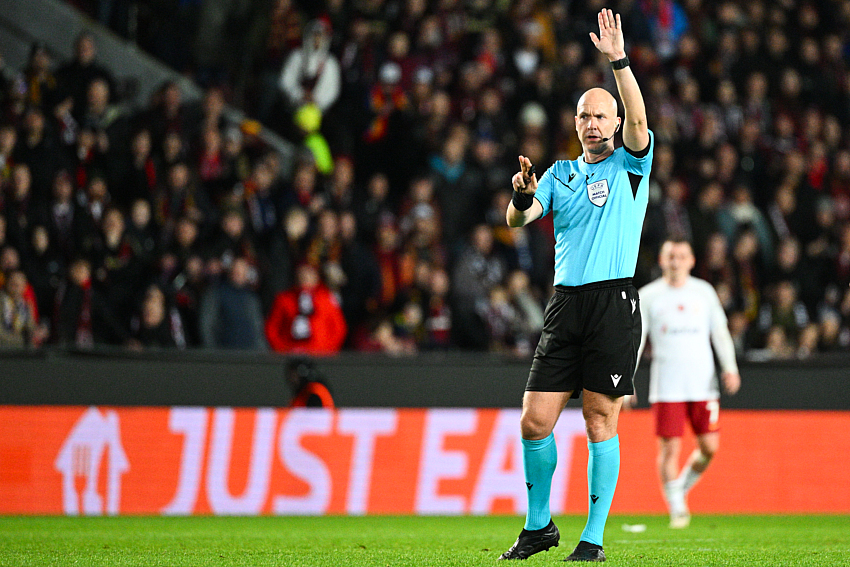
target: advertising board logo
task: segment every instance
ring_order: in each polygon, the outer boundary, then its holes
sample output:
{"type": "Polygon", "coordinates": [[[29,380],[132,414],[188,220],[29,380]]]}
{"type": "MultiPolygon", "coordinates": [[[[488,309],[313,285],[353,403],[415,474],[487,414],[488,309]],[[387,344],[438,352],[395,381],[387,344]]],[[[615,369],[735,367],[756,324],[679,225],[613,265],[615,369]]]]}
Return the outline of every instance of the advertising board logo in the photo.
{"type": "Polygon", "coordinates": [[[118,414],[112,410],[102,413],[95,407],[91,407],[82,415],[66,438],[54,463],[54,467],[62,474],[62,497],[64,513],[70,515],[113,515],[119,513],[121,488],[121,477],[130,467],[121,440],[118,414]],[[105,490],[100,474],[105,473],[105,490]]]}

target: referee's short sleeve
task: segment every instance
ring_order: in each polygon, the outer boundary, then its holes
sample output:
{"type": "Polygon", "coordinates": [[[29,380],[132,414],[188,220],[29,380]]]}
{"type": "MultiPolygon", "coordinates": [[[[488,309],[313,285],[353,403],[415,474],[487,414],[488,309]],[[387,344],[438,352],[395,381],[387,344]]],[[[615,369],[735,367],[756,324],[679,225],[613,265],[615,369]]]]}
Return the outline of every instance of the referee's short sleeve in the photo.
{"type": "Polygon", "coordinates": [[[651,168],[654,152],[654,135],[652,131],[648,131],[649,137],[649,143],[647,147],[640,151],[634,151],[624,146],[625,163],[627,171],[637,175],[644,176],[649,174],[651,168]]]}
{"type": "Polygon", "coordinates": [[[534,196],[542,206],[543,211],[541,217],[546,216],[551,210],[551,204],[554,187],[554,179],[552,170],[557,166],[554,164],[549,168],[547,169],[538,181],[538,186],[534,196]]]}

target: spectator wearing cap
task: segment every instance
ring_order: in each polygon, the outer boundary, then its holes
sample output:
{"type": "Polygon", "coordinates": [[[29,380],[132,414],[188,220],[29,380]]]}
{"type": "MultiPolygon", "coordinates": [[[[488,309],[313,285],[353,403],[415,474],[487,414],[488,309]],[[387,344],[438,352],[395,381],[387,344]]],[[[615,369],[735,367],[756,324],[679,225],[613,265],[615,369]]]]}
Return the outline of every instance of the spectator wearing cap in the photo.
{"type": "Polygon", "coordinates": [[[331,32],[328,20],[316,19],[308,23],[304,30],[302,46],[291,53],[284,63],[280,79],[279,86],[291,107],[296,109],[307,103],[314,103],[323,114],[336,102],[340,94],[341,76],[339,61],[330,51],[331,32]]]}
{"type": "Polygon", "coordinates": [[[394,112],[406,109],[408,105],[406,93],[400,84],[402,73],[400,65],[392,61],[388,61],[381,66],[379,72],[379,79],[376,85],[371,89],[369,99],[369,109],[373,117],[364,135],[364,140],[370,144],[385,139],[388,134],[390,117],[394,112]]]}
{"type": "Polygon", "coordinates": [[[401,85],[402,72],[399,64],[388,60],[379,68],[378,79],[369,92],[367,113],[369,122],[363,134],[364,145],[361,149],[364,168],[369,173],[379,170],[386,171],[391,180],[400,182],[405,176],[407,165],[401,157],[406,155],[405,140],[407,138],[405,114],[410,107],[406,92],[401,85]]]}
{"type": "Polygon", "coordinates": [[[408,95],[410,106],[415,118],[420,122],[425,120],[431,111],[431,99],[434,92],[434,74],[432,69],[428,66],[422,65],[417,68],[413,74],[412,84],[409,90],[408,95]]]}
{"type": "Polygon", "coordinates": [[[316,267],[303,262],[297,269],[296,285],[278,295],[265,324],[266,337],[272,349],[277,352],[319,355],[329,355],[339,351],[347,335],[347,326],[340,306],[336,298],[321,281],[319,272],[316,267]]]}

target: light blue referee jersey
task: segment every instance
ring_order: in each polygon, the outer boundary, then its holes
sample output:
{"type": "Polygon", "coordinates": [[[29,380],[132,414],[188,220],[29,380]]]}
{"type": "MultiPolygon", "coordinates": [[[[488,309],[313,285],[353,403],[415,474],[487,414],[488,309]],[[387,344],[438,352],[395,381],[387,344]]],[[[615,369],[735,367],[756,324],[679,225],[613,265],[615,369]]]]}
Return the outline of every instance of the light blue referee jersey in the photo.
{"type": "Polygon", "coordinates": [[[553,215],[555,243],[555,285],[574,286],[607,280],[634,277],[642,228],[648,202],[648,183],[654,150],[654,135],[649,131],[650,143],[646,155],[637,158],[621,147],[601,162],[588,165],[582,156],[572,161],[560,160],[547,169],[540,179],[534,196],[543,207],[543,217],[551,211],[553,215]]]}

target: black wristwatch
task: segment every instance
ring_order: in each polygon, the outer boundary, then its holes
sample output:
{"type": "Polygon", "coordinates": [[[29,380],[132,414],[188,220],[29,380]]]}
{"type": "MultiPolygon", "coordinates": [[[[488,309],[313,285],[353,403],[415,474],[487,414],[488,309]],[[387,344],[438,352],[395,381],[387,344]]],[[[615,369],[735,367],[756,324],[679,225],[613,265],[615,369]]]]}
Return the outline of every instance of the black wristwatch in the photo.
{"type": "Polygon", "coordinates": [[[630,65],[630,62],[628,56],[622,57],[624,58],[611,62],[612,69],[617,70],[622,69],[630,65]]]}

